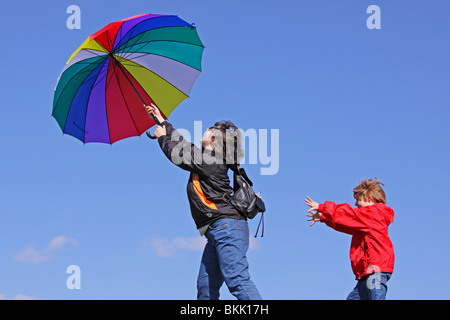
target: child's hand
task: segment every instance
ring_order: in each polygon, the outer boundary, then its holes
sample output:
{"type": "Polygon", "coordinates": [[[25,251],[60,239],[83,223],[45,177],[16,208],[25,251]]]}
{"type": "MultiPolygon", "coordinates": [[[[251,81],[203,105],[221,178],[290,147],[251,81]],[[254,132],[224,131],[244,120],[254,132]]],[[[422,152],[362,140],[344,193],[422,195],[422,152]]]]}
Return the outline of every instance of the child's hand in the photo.
{"type": "MultiPolygon", "coordinates": [[[[308,215],[306,216],[311,218],[306,220],[308,221],[312,221],[313,222],[309,225],[312,226],[317,222],[320,221],[321,215],[321,213],[317,211],[310,214],[306,214],[308,215]]],[[[312,210],[311,208],[310,210],[312,210]]]]}
{"type": "Polygon", "coordinates": [[[312,214],[307,214],[307,218],[308,217],[312,218],[307,220],[308,221],[313,221],[310,226],[313,226],[316,222],[320,221],[321,215],[321,213],[317,211],[319,206],[319,204],[311,199],[308,195],[306,200],[305,198],[305,204],[311,208],[307,211],[312,214]]]}
{"type": "Polygon", "coordinates": [[[312,212],[312,210],[318,210],[319,204],[311,199],[308,195],[306,200],[305,198],[305,203],[306,205],[311,207],[308,211],[308,212],[312,212]]]}

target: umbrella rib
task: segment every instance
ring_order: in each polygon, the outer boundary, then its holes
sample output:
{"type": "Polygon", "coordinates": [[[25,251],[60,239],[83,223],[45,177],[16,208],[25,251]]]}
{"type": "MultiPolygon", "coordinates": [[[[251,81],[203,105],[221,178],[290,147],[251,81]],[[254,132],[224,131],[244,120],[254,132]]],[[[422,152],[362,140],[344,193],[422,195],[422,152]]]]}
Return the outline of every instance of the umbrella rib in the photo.
{"type": "MultiPolygon", "coordinates": [[[[111,63],[111,59],[108,60],[108,68],[106,68],[105,75],[101,76],[104,77],[100,80],[103,80],[106,76],[104,95],[105,93],[105,111],[106,117],[108,120],[108,110],[106,102],[106,93],[110,83],[111,82],[115,72],[115,67],[114,63],[111,63]],[[109,72],[109,69],[112,64],[112,67],[114,72],[109,72]],[[109,79],[108,77],[109,75],[109,79]]],[[[107,120],[107,125],[109,142],[111,145],[111,130],[110,130],[108,121],[107,120]]],[[[100,83],[101,81],[97,82],[100,83]]]]}
{"type": "Polygon", "coordinates": [[[106,56],[107,54],[106,52],[100,51],[94,49],[90,49],[84,48],[79,51],[83,50],[87,51],[96,55],[97,56],[106,56]]]}
{"type": "Polygon", "coordinates": [[[109,32],[109,30],[106,31],[106,32],[108,44],[110,45],[110,48],[112,48],[113,44],[111,42],[111,38],[109,32]]]}
{"type": "MultiPolygon", "coordinates": [[[[119,80],[119,77],[117,76],[116,69],[115,70],[116,76],[118,81],[117,82],[122,95],[124,97],[124,101],[131,119],[136,130],[138,136],[140,135],[132,114],[129,107],[127,102],[119,80]]],[[[144,104],[146,104],[145,100],[142,97],[131,81],[128,76],[119,64],[119,62],[114,58],[112,58],[120,71],[122,71],[125,76],[135,90],[135,91],[138,95],[144,104]]]]}
{"type": "MultiPolygon", "coordinates": [[[[95,69],[91,71],[81,71],[76,74],[78,75],[86,73],[92,73],[95,69]]],[[[88,75],[83,82],[89,81],[93,78],[88,78],[91,76],[89,75],[88,75]]],[[[102,72],[101,70],[98,75],[94,77],[96,77],[98,78],[102,72]]],[[[99,83],[98,81],[96,85],[95,83],[93,86],[94,89],[99,83]]],[[[102,64],[104,64],[106,60],[104,61],[99,63],[99,65],[102,64]]],[[[103,70],[103,73],[107,75],[107,70],[105,73],[103,70]]],[[[100,79],[102,80],[105,76],[106,75],[102,75],[103,78],[100,79]]]]}
{"type": "MultiPolygon", "coordinates": [[[[89,76],[89,74],[83,81],[81,85],[79,86],[72,99],[70,103],[69,111],[67,116],[65,120],[65,123],[64,128],[66,128],[67,124],[67,119],[68,121],[70,109],[75,98],[78,93],[78,92],[82,86],[86,81],[89,76]]],[[[94,72],[98,67],[104,63],[104,61],[99,63],[98,63],[96,67],[92,70],[91,70],[90,74],[94,72]]],[[[81,131],[82,131],[80,127],[73,120],[73,124],[81,131]]],[[[86,140],[85,139],[85,133],[83,133],[83,140],[86,140]]],[[[92,87],[91,90],[89,92],[89,98],[92,91],[92,87]]],[[[87,114],[87,106],[86,108],[86,116],[87,114]]],[[[102,69],[100,69],[99,74],[101,70],[102,69]]],[[[88,80],[90,81],[92,78],[88,80]]],[[[59,103],[59,98],[58,101],[59,103]]],[[[84,141],[82,142],[85,143],[84,141]]],[[[86,70],[85,72],[87,72],[86,70]]],[[[85,120],[86,122],[86,119],[85,120]]],[[[64,130],[63,131],[64,133],[64,130]]]]}
{"type": "Polygon", "coordinates": [[[195,46],[202,48],[205,46],[201,45],[194,44],[187,42],[172,40],[148,40],[150,41],[139,42],[141,43],[136,43],[132,45],[123,47],[122,50],[128,49],[128,51],[120,52],[118,53],[124,53],[123,57],[126,58],[128,53],[134,53],[141,49],[147,45],[152,42],[160,41],[161,42],[173,42],[185,44],[195,46]],[[130,52],[131,48],[137,45],[141,45],[140,47],[130,52]]]}
{"type": "MultiPolygon", "coordinates": [[[[107,72],[107,76],[110,75],[109,80],[107,77],[106,86],[105,88],[109,87],[110,82],[111,82],[113,77],[113,73],[107,72]]],[[[109,60],[111,65],[112,65],[114,73],[115,75],[115,68],[116,68],[115,64],[110,61],[113,59],[111,59],[109,60]]]]}
{"type": "MultiPolygon", "coordinates": [[[[183,41],[175,40],[169,40],[159,39],[157,40],[150,40],[137,43],[135,43],[129,46],[125,46],[122,48],[120,49],[126,49],[132,47],[136,45],[144,44],[144,46],[151,42],[161,41],[162,42],[173,42],[186,44],[199,47],[204,48],[204,46],[193,43],[183,41]]],[[[141,49],[143,47],[142,45],[141,49]]]]}
{"type": "Polygon", "coordinates": [[[104,52],[98,51],[99,50],[89,49],[82,49],[78,52],[81,53],[79,52],[85,51],[94,54],[95,56],[88,57],[80,60],[73,63],[71,62],[75,60],[76,54],[74,57],[70,62],[66,63],[66,67],[70,64],[69,68],[70,67],[76,64],[90,64],[93,62],[86,62],[86,60],[89,60],[96,57],[105,57],[108,55],[104,52]]]}
{"type": "MultiPolygon", "coordinates": [[[[129,34],[130,34],[129,38],[125,43],[139,35],[140,35],[145,32],[145,30],[142,32],[138,34],[131,37],[133,33],[137,26],[149,20],[150,19],[157,19],[170,16],[175,16],[173,15],[167,15],[165,16],[153,17],[149,17],[137,23],[127,31],[123,37],[121,37],[117,45],[121,44],[120,43],[123,39],[125,37],[129,34]]],[[[121,30],[123,25],[123,23],[120,28],[120,31],[123,31],[121,30]]],[[[114,49],[113,47],[113,51],[115,51],[114,49]]],[[[159,27],[157,28],[162,28],[160,27],[159,27]]],[[[156,28],[155,28],[153,29],[158,29],[156,28]]]]}
{"type": "Polygon", "coordinates": [[[162,57],[168,59],[172,60],[190,67],[195,69],[201,71],[201,70],[194,67],[183,62],[167,56],[160,54],[145,52],[136,52],[135,51],[127,53],[124,55],[123,56],[116,53],[116,55],[122,58],[132,61],[131,59],[128,59],[129,56],[134,53],[141,53],[142,55],[138,57],[137,58],[141,57],[145,55],[150,55],[150,54],[162,57]]]}
{"type": "MultiPolygon", "coordinates": [[[[122,46],[130,42],[130,41],[138,36],[142,37],[143,34],[149,31],[154,30],[165,28],[178,27],[183,27],[181,26],[163,26],[159,27],[153,28],[149,30],[146,30],[138,34],[131,37],[126,41],[122,44],[122,46]]],[[[129,30],[125,36],[132,30],[133,30],[130,35],[134,32],[134,30],[139,23],[138,23],[129,30]]],[[[191,25],[192,26],[183,26],[186,28],[192,28],[196,29],[197,28],[191,25]]],[[[172,40],[165,40],[167,41],[180,42],[182,41],[172,40]]],[[[194,45],[204,47],[203,44],[201,45],[194,44],[190,43],[188,43],[194,45]]],[[[137,41],[133,42],[136,44],[137,41]]],[[[188,42],[181,42],[183,43],[187,43],[188,42]]],[[[153,41],[155,40],[150,40],[153,41]]],[[[118,49],[121,47],[117,48],[118,49]]]]}
{"type": "MultiPolygon", "coordinates": [[[[134,45],[130,46],[123,49],[127,49],[128,47],[128,51],[125,50],[124,53],[123,58],[125,58],[125,59],[129,56],[137,50],[135,50],[132,52],[130,51],[131,49],[134,45]]],[[[140,49],[144,47],[146,45],[142,46],[139,48],[137,49],[140,49]]]]}
{"type": "MultiPolygon", "coordinates": [[[[124,22],[120,25],[120,26],[118,31],[114,40],[114,43],[115,42],[117,38],[118,42],[117,44],[121,42],[122,37],[124,22]]],[[[113,42],[112,48],[111,46],[112,50],[113,53],[115,51],[114,44],[113,42]]]]}
{"type": "MultiPolygon", "coordinates": [[[[129,61],[131,61],[138,65],[137,67],[138,67],[146,69],[149,69],[135,62],[134,61],[133,59],[138,59],[138,58],[142,57],[146,55],[153,55],[161,57],[167,59],[171,60],[184,65],[187,67],[197,70],[201,72],[202,71],[198,69],[175,59],[165,56],[153,53],[139,52],[134,52],[130,53],[130,55],[133,53],[139,53],[142,55],[133,58],[132,60],[125,57],[120,56],[118,56],[129,61]]],[[[136,66],[131,64],[122,63],[122,65],[129,66],[136,66]]]]}
{"type": "MultiPolygon", "coordinates": [[[[128,46],[130,47],[126,47],[130,49],[129,50],[128,51],[125,51],[123,52],[125,53],[124,56],[124,58],[126,54],[131,52],[128,52],[130,51],[132,46],[128,46]]],[[[140,37],[141,39],[144,33],[140,33],[142,34],[139,34],[139,39],[136,41],[139,41],[140,37]]],[[[125,43],[129,43],[127,42],[131,40],[129,40],[125,43]]]]}
{"type": "MultiPolygon", "coordinates": [[[[185,95],[188,97],[190,96],[184,92],[167,80],[157,73],[143,66],[138,63],[131,60],[127,60],[135,63],[133,64],[128,64],[128,66],[135,67],[143,68],[143,69],[147,70],[152,73],[159,78],[164,81],[171,85],[174,88],[184,95],[185,95]]],[[[133,84],[133,87],[136,91],[144,104],[147,104],[137,91],[133,84]]],[[[171,60],[176,61],[178,60],[171,59],[171,60]]],[[[147,93],[150,97],[150,95],[148,92],[147,93]]],[[[120,64],[123,65],[127,65],[125,64],[120,64]]],[[[129,79],[130,83],[132,82],[129,79]]],[[[150,98],[153,100],[151,97],[150,98]]]]}
{"type": "MultiPolygon", "coordinates": [[[[131,34],[133,33],[136,27],[136,25],[132,27],[128,32],[132,31],[131,32],[131,34]]],[[[138,40],[143,36],[143,33],[140,34],[135,36],[135,37],[138,36],[140,37],[138,40]]],[[[133,38],[129,39],[124,43],[127,43],[133,38]]],[[[113,51],[116,52],[116,50],[113,51]]]]}
{"type": "MultiPolygon", "coordinates": [[[[89,78],[90,76],[89,74],[84,81],[85,83],[85,81],[89,81],[93,78],[89,78]]],[[[102,66],[103,66],[106,60],[106,59],[99,64],[99,65],[102,64],[102,66]]],[[[93,76],[97,78],[98,78],[99,74],[102,73],[101,69],[99,73],[97,76],[93,76]]]]}
{"type": "MultiPolygon", "coordinates": [[[[107,89],[112,80],[113,77],[116,72],[115,68],[115,64],[111,62],[112,59],[107,60],[109,61],[108,68],[106,73],[105,92],[105,111],[107,119],[108,119],[108,110],[106,100],[106,95],[107,89]],[[112,65],[113,71],[114,72],[109,72],[109,69],[112,65]],[[109,80],[108,78],[109,75],[109,80]]],[[[112,142],[111,133],[111,132],[108,121],[107,122],[108,130],[109,142],[112,146],[111,140],[112,142]]]]}
{"type": "MultiPolygon", "coordinates": [[[[145,106],[147,103],[141,95],[130,79],[127,74],[123,69],[121,63],[111,55],[112,59],[114,59],[116,63],[118,68],[120,69],[127,79],[132,86],[135,91],[145,106]]],[[[160,121],[153,115],[152,116],[153,120],[157,123],[155,124],[161,125],[160,121]]],[[[149,71],[151,72],[165,81],[172,85],[172,84],[157,74],[150,70],[149,71]]],[[[154,101],[152,97],[151,97],[149,93],[147,93],[145,89],[141,87],[147,94],[150,98],[153,102],[154,101]]],[[[174,86],[177,90],[184,94],[183,92],[176,87],[174,86]]],[[[148,69],[142,66],[140,66],[147,70],[148,70],[148,69]]]]}
{"type": "Polygon", "coordinates": [[[108,119],[108,109],[106,101],[107,97],[107,88],[108,88],[113,76],[113,72],[109,72],[109,69],[112,64],[112,67],[115,74],[115,69],[114,65],[111,61],[111,59],[109,59],[108,62],[108,69],[106,74],[105,89],[105,111],[107,120],[107,124],[109,140],[110,144],[112,145],[111,140],[112,142],[111,136],[111,132],[109,123],[108,119]],[[110,75],[110,76],[108,81],[108,75],[110,75]]]}
{"type": "Polygon", "coordinates": [[[136,92],[143,103],[146,104],[146,102],[140,94],[130,79],[126,73],[123,69],[120,62],[115,58],[112,55],[112,58],[117,66],[125,76],[136,92]]]}
{"type": "Polygon", "coordinates": [[[87,101],[86,112],[86,114],[84,124],[84,141],[82,142],[86,143],[86,133],[88,133],[86,130],[87,117],[88,113],[89,105],[89,101],[93,90],[103,79],[102,77],[99,82],[98,80],[107,61],[106,58],[101,64],[100,70],[97,75],[93,85],[92,86],[89,93],[89,97],[87,101]]]}
{"type": "MultiPolygon", "coordinates": [[[[56,102],[54,110],[52,111],[52,115],[54,114],[61,98],[63,95],[66,89],[69,84],[76,76],[81,75],[85,73],[91,73],[95,68],[89,71],[90,70],[84,70],[87,69],[87,66],[85,67],[74,75],[64,86],[64,87],[61,91],[57,101],[56,102]]],[[[101,62],[100,62],[96,65],[98,66],[101,62]]],[[[83,80],[84,83],[84,81],[87,77],[83,80]]],[[[97,62],[98,61],[94,62],[97,63],[97,62]]]]}
{"type": "MultiPolygon", "coordinates": [[[[102,74],[100,79],[100,81],[97,81],[96,79],[96,83],[94,83],[93,88],[95,88],[101,81],[101,79],[102,80],[107,76],[108,72],[106,69],[106,71],[102,71],[101,69],[97,78],[98,79],[100,76],[100,74],[102,74]]],[[[105,62],[102,63],[105,64],[107,60],[106,59],[105,62]]]]}

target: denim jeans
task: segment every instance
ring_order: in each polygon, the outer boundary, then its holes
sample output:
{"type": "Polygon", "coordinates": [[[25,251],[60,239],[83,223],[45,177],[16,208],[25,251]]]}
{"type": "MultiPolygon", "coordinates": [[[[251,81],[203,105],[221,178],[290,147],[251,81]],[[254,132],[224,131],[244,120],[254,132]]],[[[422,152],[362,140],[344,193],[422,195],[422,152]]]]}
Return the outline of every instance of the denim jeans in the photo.
{"type": "Polygon", "coordinates": [[[197,283],[197,296],[198,300],[218,300],[220,287],[225,282],[230,292],[239,300],[260,300],[262,299],[257,289],[254,284],[250,279],[249,268],[246,255],[249,245],[249,230],[247,220],[224,219],[220,219],[211,224],[205,235],[208,241],[205,247],[202,258],[197,283]]]}
{"type": "Polygon", "coordinates": [[[366,276],[360,279],[354,289],[350,293],[347,298],[347,300],[385,300],[387,291],[387,281],[391,278],[391,273],[377,272],[366,276]]]}

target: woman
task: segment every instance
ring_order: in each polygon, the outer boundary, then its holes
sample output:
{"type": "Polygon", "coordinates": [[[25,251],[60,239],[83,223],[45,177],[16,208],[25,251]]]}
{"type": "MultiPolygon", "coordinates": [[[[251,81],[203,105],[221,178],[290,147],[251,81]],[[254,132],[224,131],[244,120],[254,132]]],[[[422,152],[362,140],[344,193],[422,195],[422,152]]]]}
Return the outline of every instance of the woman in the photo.
{"type": "Polygon", "coordinates": [[[227,201],[227,196],[233,192],[228,175],[228,168],[235,168],[243,154],[241,147],[241,134],[237,127],[230,122],[218,122],[212,127],[207,130],[201,140],[202,150],[185,140],[161,115],[157,107],[153,104],[146,107],[147,114],[158,118],[162,125],[156,127],[154,134],[157,138],[161,148],[168,159],[181,168],[190,172],[187,188],[187,193],[192,216],[201,235],[205,235],[208,240],[203,253],[197,283],[197,299],[202,300],[215,300],[219,298],[219,290],[224,281],[231,292],[238,300],[258,300],[262,299],[256,287],[250,279],[246,254],[249,246],[249,230],[247,220],[227,201]]]}

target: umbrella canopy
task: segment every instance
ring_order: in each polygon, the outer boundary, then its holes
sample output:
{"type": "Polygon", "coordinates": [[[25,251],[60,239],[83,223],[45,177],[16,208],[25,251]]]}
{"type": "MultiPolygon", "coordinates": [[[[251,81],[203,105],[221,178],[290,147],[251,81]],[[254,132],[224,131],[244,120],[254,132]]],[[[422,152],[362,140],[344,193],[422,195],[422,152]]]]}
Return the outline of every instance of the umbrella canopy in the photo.
{"type": "Polygon", "coordinates": [[[139,136],[156,123],[148,116],[143,105],[153,103],[159,108],[163,116],[167,118],[177,105],[189,96],[191,89],[201,70],[201,60],[204,47],[194,26],[173,15],[144,14],[112,23],[90,36],[86,40],[69,58],[59,78],[55,89],[52,114],[65,134],[71,135],[85,143],[98,142],[112,144],[117,141],[132,136],[139,136]]]}

